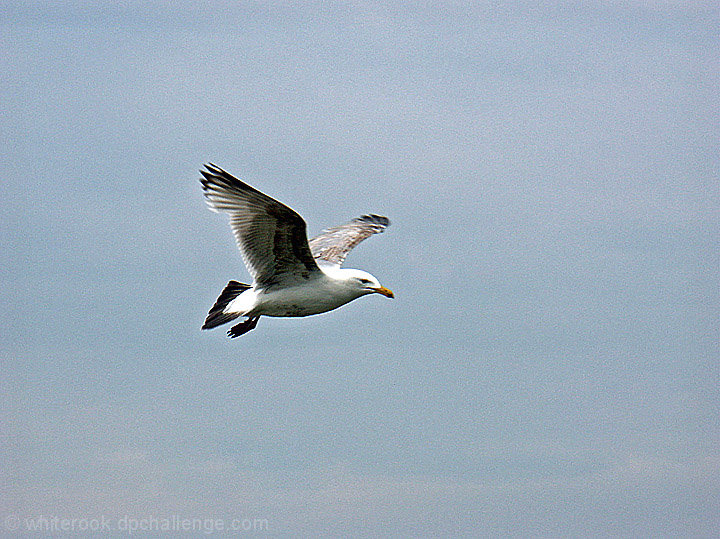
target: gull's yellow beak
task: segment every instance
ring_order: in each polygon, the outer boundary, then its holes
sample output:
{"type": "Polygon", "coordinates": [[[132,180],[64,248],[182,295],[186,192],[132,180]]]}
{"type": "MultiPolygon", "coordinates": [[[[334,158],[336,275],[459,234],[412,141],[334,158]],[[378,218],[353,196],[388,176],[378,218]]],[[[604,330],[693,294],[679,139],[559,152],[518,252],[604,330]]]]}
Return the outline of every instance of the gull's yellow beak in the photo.
{"type": "Polygon", "coordinates": [[[394,295],[392,291],[386,288],[381,286],[380,288],[376,289],[374,289],[374,292],[385,296],[389,298],[394,298],[394,295]]]}

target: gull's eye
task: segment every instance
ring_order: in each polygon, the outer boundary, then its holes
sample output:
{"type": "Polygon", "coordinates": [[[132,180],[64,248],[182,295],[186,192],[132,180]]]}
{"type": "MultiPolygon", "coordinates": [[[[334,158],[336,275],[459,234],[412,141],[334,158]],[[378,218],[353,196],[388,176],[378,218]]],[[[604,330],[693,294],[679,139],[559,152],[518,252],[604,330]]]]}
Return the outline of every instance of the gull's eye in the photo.
{"type": "Polygon", "coordinates": [[[363,278],[361,278],[359,279],[362,284],[370,284],[371,282],[370,280],[363,278]]]}

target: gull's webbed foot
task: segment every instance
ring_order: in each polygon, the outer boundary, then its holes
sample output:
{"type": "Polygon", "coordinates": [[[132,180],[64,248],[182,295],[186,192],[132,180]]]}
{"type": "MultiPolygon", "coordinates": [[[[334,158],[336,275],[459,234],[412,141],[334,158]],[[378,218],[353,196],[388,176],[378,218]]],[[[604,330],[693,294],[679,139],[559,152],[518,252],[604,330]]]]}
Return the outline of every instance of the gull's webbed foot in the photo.
{"type": "Polygon", "coordinates": [[[235,338],[240,336],[250,331],[255,328],[259,320],[260,316],[256,316],[247,319],[241,323],[234,326],[230,329],[227,333],[230,338],[235,338]]]}

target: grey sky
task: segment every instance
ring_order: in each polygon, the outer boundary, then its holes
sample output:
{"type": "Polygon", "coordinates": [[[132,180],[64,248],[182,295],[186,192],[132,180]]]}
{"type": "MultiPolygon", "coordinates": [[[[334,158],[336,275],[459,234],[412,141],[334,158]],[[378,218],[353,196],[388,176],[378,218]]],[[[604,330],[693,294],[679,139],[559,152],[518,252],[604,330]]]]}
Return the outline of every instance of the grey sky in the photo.
{"type": "Polygon", "coordinates": [[[8,2],[0,15],[0,128],[5,150],[0,153],[2,329],[0,517],[54,515],[64,518],[265,518],[271,536],[320,535],[716,535],[720,527],[720,274],[720,96],[719,9],[711,3],[660,2],[449,5],[269,3],[126,2],[115,6],[8,2]],[[225,218],[205,209],[196,171],[210,160],[299,211],[312,233],[369,211],[390,216],[394,226],[353,251],[345,266],[366,269],[395,292],[396,301],[366,297],[325,315],[299,320],[262,319],[257,329],[236,341],[198,327],[228,279],[248,280],[225,218]]]}

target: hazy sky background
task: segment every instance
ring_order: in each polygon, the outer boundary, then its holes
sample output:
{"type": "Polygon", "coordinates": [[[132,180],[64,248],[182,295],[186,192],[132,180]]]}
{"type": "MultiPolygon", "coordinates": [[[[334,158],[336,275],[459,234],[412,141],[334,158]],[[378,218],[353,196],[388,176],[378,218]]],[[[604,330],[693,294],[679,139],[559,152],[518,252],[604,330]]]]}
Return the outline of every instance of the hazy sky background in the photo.
{"type": "Polygon", "coordinates": [[[272,536],[319,535],[712,535],[720,534],[720,9],[712,2],[596,2],[446,4],[182,2],[5,2],[0,10],[0,173],[1,385],[0,516],[265,518],[272,536]],[[200,332],[206,312],[229,279],[248,280],[225,218],[206,210],[196,171],[210,160],[294,208],[307,219],[310,234],[368,211],[388,215],[394,226],[355,249],[345,264],[374,273],[397,298],[367,297],[325,315],[296,320],[262,319],[256,330],[232,342],[222,330],[200,332]]]}

